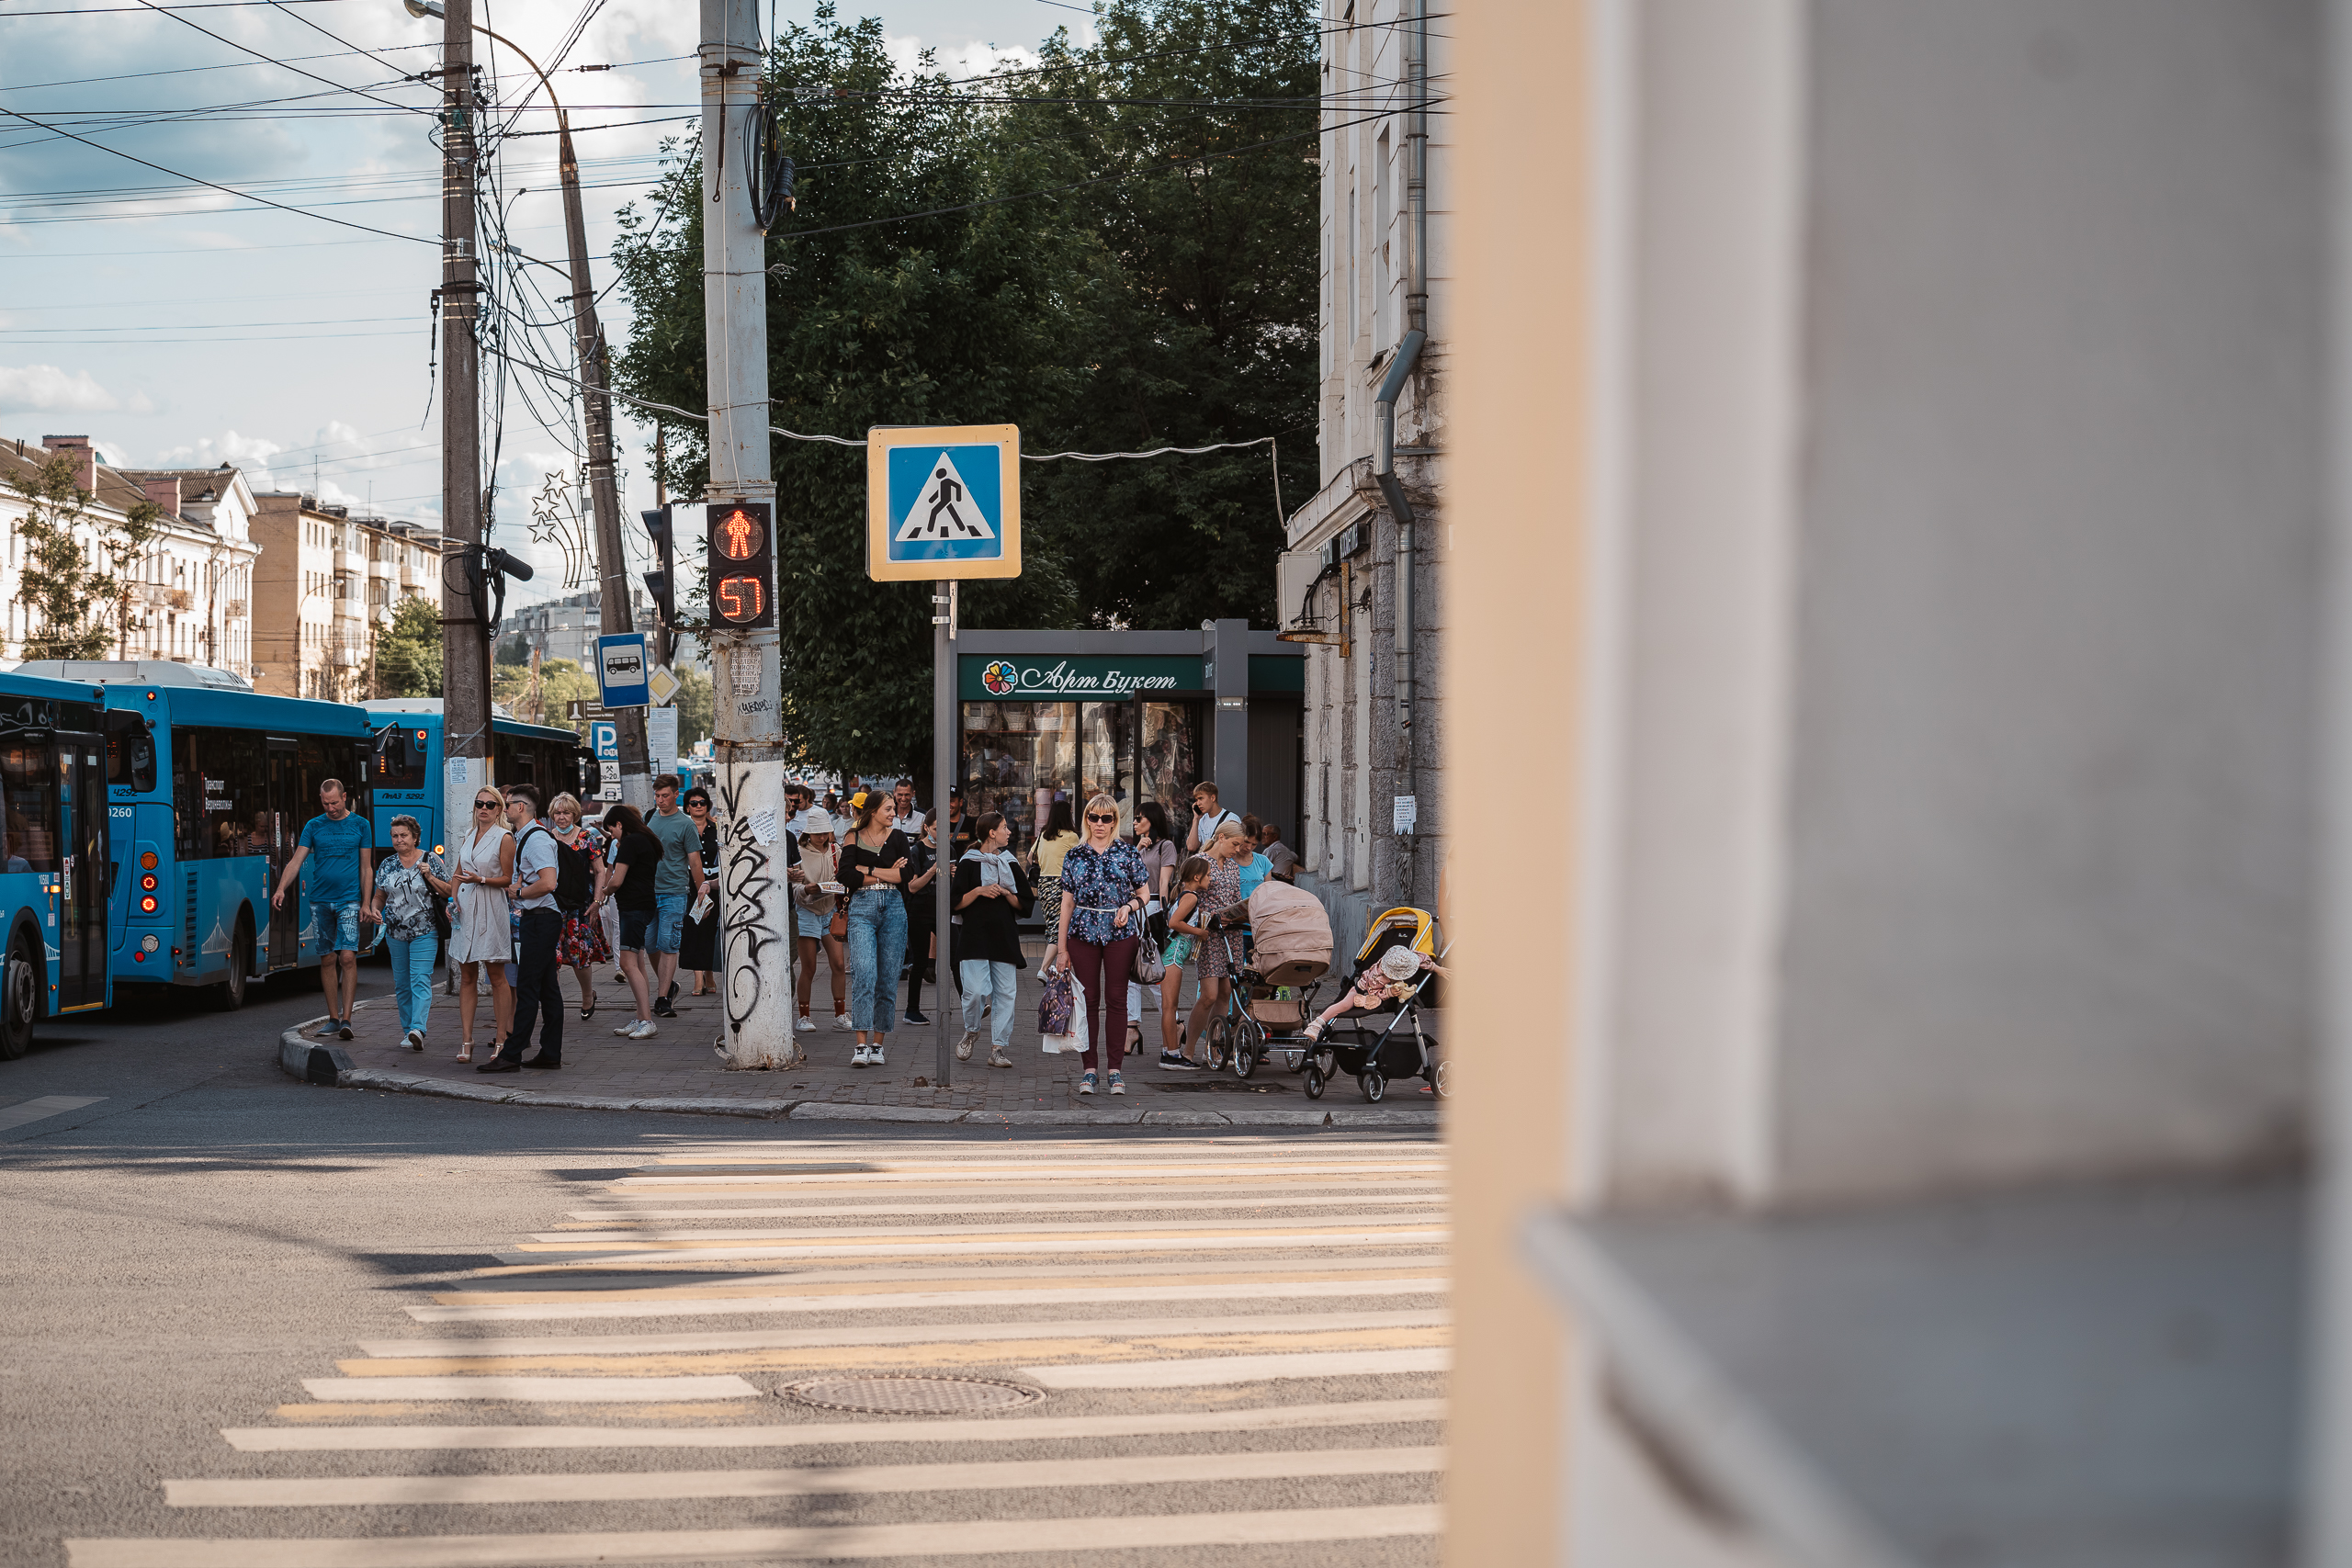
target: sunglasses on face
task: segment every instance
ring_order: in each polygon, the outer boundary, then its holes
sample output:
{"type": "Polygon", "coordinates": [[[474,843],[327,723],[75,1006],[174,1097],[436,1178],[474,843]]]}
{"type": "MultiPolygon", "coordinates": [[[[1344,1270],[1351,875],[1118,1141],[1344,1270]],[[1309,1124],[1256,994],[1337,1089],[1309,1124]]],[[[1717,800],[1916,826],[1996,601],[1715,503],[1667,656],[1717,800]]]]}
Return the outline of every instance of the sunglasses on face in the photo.
{"type": "Polygon", "coordinates": [[[502,803],[495,800],[478,800],[474,804],[475,809],[499,809],[502,803]]]}
{"type": "Polygon", "coordinates": [[[1091,813],[1088,813],[1085,819],[1091,823],[1115,823],[1118,819],[1115,814],[1107,815],[1091,813]]]}

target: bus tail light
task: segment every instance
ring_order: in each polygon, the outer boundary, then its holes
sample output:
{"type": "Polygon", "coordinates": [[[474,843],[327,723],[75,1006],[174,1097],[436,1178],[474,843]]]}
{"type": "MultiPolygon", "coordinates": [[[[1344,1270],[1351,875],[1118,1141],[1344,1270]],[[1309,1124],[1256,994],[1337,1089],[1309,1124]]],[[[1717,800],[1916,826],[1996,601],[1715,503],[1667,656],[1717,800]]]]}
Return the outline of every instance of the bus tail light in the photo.
{"type": "Polygon", "coordinates": [[[142,896],[140,901],[140,908],[142,913],[152,914],[156,912],[159,908],[158,898],[152,895],[142,896]]]}

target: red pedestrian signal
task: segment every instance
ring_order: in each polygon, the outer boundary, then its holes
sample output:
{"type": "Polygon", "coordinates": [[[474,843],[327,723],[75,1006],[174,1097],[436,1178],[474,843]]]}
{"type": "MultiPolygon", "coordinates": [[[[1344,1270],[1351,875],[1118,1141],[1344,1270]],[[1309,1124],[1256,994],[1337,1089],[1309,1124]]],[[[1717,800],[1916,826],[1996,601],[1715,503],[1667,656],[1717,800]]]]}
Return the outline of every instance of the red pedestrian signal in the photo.
{"type": "Polygon", "coordinates": [[[707,561],[714,628],[750,629],[775,626],[774,586],[775,578],[771,507],[765,502],[713,503],[709,509],[707,561]]]}

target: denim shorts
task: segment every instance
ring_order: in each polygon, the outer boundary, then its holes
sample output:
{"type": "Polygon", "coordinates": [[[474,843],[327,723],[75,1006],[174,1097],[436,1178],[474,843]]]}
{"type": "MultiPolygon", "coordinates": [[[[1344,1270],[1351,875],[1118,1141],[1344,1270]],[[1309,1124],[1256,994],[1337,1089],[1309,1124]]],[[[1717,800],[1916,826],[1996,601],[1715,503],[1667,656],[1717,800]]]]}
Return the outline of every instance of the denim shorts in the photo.
{"type": "Polygon", "coordinates": [[[651,951],[660,953],[674,953],[680,950],[688,898],[685,895],[656,896],[656,915],[651,934],[651,951]]]}
{"type": "Polygon", "coordinates": [[[322,947],[323,951],[357,952],[361,946],[358,932],[361,904],[353,902],[340,905],[316,907],[321,931],[332,928],[334,940],[322,947]]]}
{"type": "Polygon", "coordinates": [[[626,950],[643,952],[646,948],[650,930],[655,919],[655,911],[620,908],[618,912],[620,928],[620,946],[626,950]]]}

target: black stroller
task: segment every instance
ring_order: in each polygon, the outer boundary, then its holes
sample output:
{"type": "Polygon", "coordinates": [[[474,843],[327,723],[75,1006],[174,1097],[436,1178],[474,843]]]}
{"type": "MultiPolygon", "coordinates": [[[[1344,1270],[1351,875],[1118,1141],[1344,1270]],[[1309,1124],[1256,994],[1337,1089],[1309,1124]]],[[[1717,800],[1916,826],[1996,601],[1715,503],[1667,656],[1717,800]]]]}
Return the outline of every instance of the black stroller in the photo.
{"type": "MultiPolygon", "coordinates": [[[[1309,1099],[1320,1098],[1329,1078],[1340,1073],[1354,1076],[1366,1100],[1381,1101],[1390,1079],[1418,1077],[1425,1080],[1439,1099],[1449,1094],[1447,1067],[1435,1038],[1426,1033],[1420,1013],[1436,976],[1425,969],[1407,982],[1408,994],[1333,1021],[1317,1040],[1306,1043],[1305,1087],[1309,1099]]],[[[1403,947],[1433,959],[1443,956],[1437,918],[1424,910],[1402,906],[1374,919],[1345,982],[1350,987],[1390,949],[1403,947]]],[[[1310,992],[1306,1005],[1312,1008],[1315,998],[1310,992]]]]}

